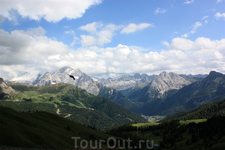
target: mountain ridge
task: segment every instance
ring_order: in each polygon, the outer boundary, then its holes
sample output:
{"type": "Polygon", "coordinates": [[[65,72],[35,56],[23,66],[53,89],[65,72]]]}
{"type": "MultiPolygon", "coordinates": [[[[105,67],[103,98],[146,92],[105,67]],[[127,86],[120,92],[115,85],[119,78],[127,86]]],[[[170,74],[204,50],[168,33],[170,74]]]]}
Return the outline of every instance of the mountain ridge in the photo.
{"type": "Polygon", "coordinates": [[[154,92],[152,96],[151,90],[153,90],[158,91],[160,95],[157,96],[157,98],[159,98],[166,92],[173,89],[179,89],[185,86],[186,85],[190,84],[192,82],[185,80],[182,76],[181,78],[178,74],[171,72],[168,73],[164,71],[161,73],[156,77],[154,79],[148,86],[149,86],[149,90],[148,91],[149,97],[155,98],[154,92]]]}
{"type": "Polygon", "coordinates": [[[190,84],[178,90],[176,93],[169,97],[163,100],[158,100],[158,102],[151,103],[147,103],[144,107],[145,110],[149,110],[150,111],[145,111],[146,114],[152,114],[171,115],[178,112],[183,111],[187,111],[195,108],[205,103],[222,100],[223,99],[225,99],[225,92],[224,94],[225,88],[225,75],[218,72],[212,71],[211,71],[207,77],[199,81],[190,84]],[[155,107],[150,106],[155,104],[155,107]]]}
{"type": "Polygon", "coordinates": [[[51,113],[57,114],[63,117],[68,116],[68,114],[72,114],[67,118],[75,121],[80,123],[94,126],[98,129],[102,129],[110,126],[125,123],[129,121],[141,121],[145,122],[146,120],[139,115],[121,106],[106,98],[93,95],[85,90],[77,87],[71,84],[66,83],[62,83],[44,86],[28,86],[16,83],[11,83],[13,84],[9,84],[16,92],[11,94],[7,97],[2,97],[0,100],[0,105],[10,107],[18,111],[28,111],[32,112],[37,110],[40,111],[47,111],[51,113]]]}

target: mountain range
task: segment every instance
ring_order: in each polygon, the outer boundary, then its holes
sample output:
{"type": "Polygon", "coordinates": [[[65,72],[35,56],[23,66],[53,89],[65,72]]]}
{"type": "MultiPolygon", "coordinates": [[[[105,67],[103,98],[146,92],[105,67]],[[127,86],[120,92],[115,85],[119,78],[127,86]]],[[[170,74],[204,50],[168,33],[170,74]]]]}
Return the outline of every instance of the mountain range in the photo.
{"type": "Polygon", "coordinates": [[[7,81],[7,85],[1,77],[0,80],[0,113],[1,123],[0,128],[4,130],[0,137],[0,144],[15,146],[23,146],[44,148],[67,147],[73,143],[69,141],[71,134],[79,136],[86,139],[92,139],[107,138],[108,135],[91,129],[106,129],[105,133],[122,138],[126,138],[131,137],[134,145],[137,143],[135,140],[151,137],[161,146],[159,148],[185,149],[220,148],[225,146],[220,144],[224,141],[224,133],[223,128],[225,123],[220,121],[224,120],[225,90],[225,75],[218,72],[212,71],[207,75],[181,75],[171,72],[162,71],[159,75],[149,76],[145,74],[138,74],[118,77],[114,79],[101,79],[93,78],[80,71],[67,67],[65,67],[53,73],[39,74],[37,78],[31,82],[27,80],[23,80],[23,84],[13,83],[18,81],[7,81]],[[137,114],[152,115],[162,115],[168,117],[161,123],[155,123],[151,125],[143,118],[137,114]],[[7,136],[12,140],[19,137],[19,142],[9,143],[4,137],[7,136]],[[68,74],[74,75],[76,80],[69,78],[68,74]],[[4,107],[10,107],[19,112],[16,112],[4,107]],[[80,123],[80,124],[70,122],[70,120],[80,123]],[[142,125],[137,130],[136,125],[142,125]],[[55,140],[58,144],[50,143],[55,140]],[[201,119],[199,120],[189,120],[191,119],[201,119]],[[136,121],[142,123],[134,123],[136,121]],[[125,86],[122,87],[123,82],[125,86]],[[42,112],[46,111],[51,113],[42,112]],[[132,123],[126,123],[131,121],[132,123]]]}
{"type": "Polygon", "coordinates": [[[225,75],[218,72],[212,71],[211,71],[209,75],[203,79],[192,83],[180,89],[175,91],[170,95],[164,98],[162,98],[156,99],[152,101],[148,101],[143,107],[142,110],[138,110],[135,112],[137,112],[149,115],[164,115],[168,116],[182,111],[187,111],[195,108],[203,104],[210,102],[219,101],[225,99],[225,75]]]}
{"type": "Polygon", "coordinates": [[[115,103],[108,99],[104,97],[99,97],[87,92],[87,91],[71,84],[67,83],[60,83],[51,85],[41,86],[28,86],[16,83],[12,83],[7,86],[1,77],[1,89],[5,89],[0,93],[1,96],[0,101],[0,105],[7,107],[10,107],[18,111],[22,112],[26,112],[45,111],[56,114],[65,118],[75,121],[79,123],[93,126],[98,129],[104,129],[108,127],[117,125],[125,123],[131,121],[136,121],[147,122],[144,118],[137,114],[131,111],[126,109],[120,105],[115,103]],[[8,91],[12,90],[12,92],[8,91]]]}
{"type": "Polygon", "coordinates": [[[102,78],[101,79],[95,78],[97,81],[105,85],[105,86],[113,88],[120,91],[125,90],[131,88],[138,87],[142,87],[146,85],[152,81],[156,75],[150,75],[150,76],[146,74],[135,73],[134,75],[124,75],[114,78],[110,78],[106,79],[102,78]]]}
{"type": "MultiPolygon", "coordinates": [[[[77,86],[82,89],[84,89],[89,93],[96,95],[96,96],[105,97],[118,104],[134,112],[139,114],[150,115],[170,115],[183,110],[189,110],[195,108],[200,105],[204,103],[212,101],[217,94],[214,96],[207,96],[207,90],[218,91],[215,88],[209,89],[204,88],[199,85],[207,79],[216,74],[221,74],[217,72],[212,72],[208,75],[188,75],[178,74],[171,72],[167,72],[163,71],[158,75],[153,75],[141,74],[137,73],[133,75],[124,75],[119,77],[106,79],[99,79],[95,77],[91,77],[84,73],[79,69],[74,69],[70,67],[64,67],[53,73],[47,72],[43,74],[39,74],[36,79],[31,80],[31,78],[25,77],[29,80],[16,80],[12,79],[5,82],[10,83],[15,82],[27,85],[37,86],[52,85],[60,83],[68,83],[77,86]],[[197,91],[201,93],[205,96],[199,96],[202,98],[200,100],[195,92],[197,91]],[[68,74],[74,75],[76,79],[75,81],[69,78],[68,74]],[[191,91],[193,95],[188,95],[184,89],[188,89],[187,93],[191,91]],[[189,101],[187,104],[183,99],[189,101]],[[193,97],[196,97],[196,100],[193,100],[193,97]],[[193,88],[196,86],[198,88],[193,88]],[[192,103],[190,102],[195,101],[192,103]]],[[[224,98],[221,94],[217,99],[220,100],[224,98]]],[[[218,84],[222,84],[225,79],[221,79],[218,84]]]]}

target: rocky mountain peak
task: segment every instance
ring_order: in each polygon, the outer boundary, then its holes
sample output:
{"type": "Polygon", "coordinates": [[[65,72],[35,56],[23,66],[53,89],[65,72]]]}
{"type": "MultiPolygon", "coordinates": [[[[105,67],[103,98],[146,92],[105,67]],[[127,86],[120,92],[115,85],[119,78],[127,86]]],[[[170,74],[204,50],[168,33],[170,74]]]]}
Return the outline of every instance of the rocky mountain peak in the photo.
{"type": "Polygon", "coordinates": [[[0,93],[4,93],[0,95],[0,98],[3,98],[5,96],[15,92],[15,90],[10,87],[11,86],[6,85],[3,78],[0,78],[0,93]]]}
{"type": "Polygon", "coordinates": [[[134,76],[134,78],[141,78],[141,77],[140,73],[135,73],[134,76]]]}
{"type": "Polygon", "coordinates": [[[60,73],[66,72],[67,69],[73,69],[71,67],[67,66],[65,67],[63,67],[58,70],[60,73]]]}
{"type": "Polygon", "coordinates": [[[37,79],[34,83],[34,85],[40,86],[47,85],[62,83],[69,83],[77,86],[83,89],[88,90],[86,91],[95,95],[99,95],[98,94],[103,86],[104,85],[98,85],[100,84],[96,82],[90,77],[84,73],[79,69],[74,69],[70,67],[64,67],[62,68],[61,68],[57,71],[53,73],[50,73],[48,72],[38,78],[37,79]],[[70,74],[74,76],[75,78],[75,80],[71,79],[68,74],[70,74]]]}
{"type": "Polygon", "coordinates": [[[115,78],[111,78],[99,80],[98,81],[103,84],[107,87],[113,88],[117,90],[125,90],[130,88],[134,88],[140,86],[145,86],[152,81],[155,76],[156,75],[147,76],[149,75],[145,74],[136,73],[133,75],[123,75],[115,78]]]}
{"type": "Polygon", "coordinates": [[[223,75],[223,74],[215,71],[211,71],[209,74],[209,76],[216,78],[217,77],[222,77],[223,75]]]}
{"type": "Polygon", "coordinates": [[[222,77],[223,75],[223,74],[215,71],[211,71],[208,76],[207,75],[205,79],[208,80],[213,80],[217,78],[218,77],[222,77]]]}
{"type": "Polygon", "coordinates": [[[3,78],[0,78],[0,84],[5,81],[4,80],[3,78]]]}
{"type": "Polygon", "coordinates": [[[157,94],[158,99],[160,97],[166,92],[173,89],[179,89],[186,85],[190,84],[191,82],[187,80],[175,73],[171,72],[170,73],[163,71],[156,77],[154,79],[149,85],[149,89],[147,93],[149,96],[150,97],[154,98],[157,94]],[[158,92],[158,94],[155,93],[158,92]]]}
{"type": "Polygon", "coordinates": [[[167,73],[169,72],[164,71],[160,73],[158,77],[160,78],[164,78],[165,80],[165,78],[170,79],[174,78],[180,75],[177,74],[172,72],[167,73]]]}

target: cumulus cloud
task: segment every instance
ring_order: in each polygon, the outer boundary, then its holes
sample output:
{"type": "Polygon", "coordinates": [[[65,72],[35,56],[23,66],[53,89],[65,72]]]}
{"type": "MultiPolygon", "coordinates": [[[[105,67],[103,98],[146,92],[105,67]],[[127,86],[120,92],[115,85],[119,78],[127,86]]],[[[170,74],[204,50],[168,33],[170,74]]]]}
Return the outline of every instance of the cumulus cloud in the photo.
{"type": "Polygon", "coordinates": [[[168,47],[169,45],[169,43],[167,41],[162,41],[164,42],[160,42],[168,47]]]}
{"type": "Polygon", "coordinates": [[[94,23],[90,23],[84,26],[79,27],[80,30],[83,30],[89,32],[89,35],[81,35],[81,40],[82,46],[87,46],[96,45],[103,46],[105,44],[110,43],[112,38],[115,34],[115,31],[121,28],[123,26],[114,25],[116,24],[111,24],[103,25],[102,23],[98,22],[92,22],[94,23]]]}
{"type": "Polygon", "coordinates": [[[96,33],[97,32],[97,28],[99,28],[103,27],[103,24],[95,22],[91,23],[90,23],[86,25],[79,27],[79,29],[84,30],[91,33],[96,33]]]}
{"type": "Polygon", "coordinates": [[[218,12],[218,13],[215,14],[215,16],[217,19],[221,18],[225,20],[225,13],[222,13],[222,14],[218,12]]]}
{"type": "Polygon", "coordinates": [[[15,30],[11,32],[0,29],[0,76],[8,78],[7,77],[15,76],[19,73],[26,71],[35,74],[42,70],[55,71],[55,70],[65,66],[69,66],[75,68],[79,68],[84,72],[90,75],[102,76],[105,75],[115,75],[123,73],[136,73],[136,72],[152,74],[157,74],[164,70],[173,72],[190,74],[207,73],[212,70],[216,70],[221,72],[225,72],[225,61],[224,63],[225,55],[225,39],[217,40],[212,40],[208,38],[200,37],[193,41],[188,39],[178,37],[173,39],[171,43],[165,41],[161,43],[167,46],[167,50],[155,51],[148,50],[143,52],[143,48],[124,45],[120,44],[115,47],[108,47],[104,48],[95,46],[81,47],[74,50],[61,42],[47,38],[45,35],[37,34],[28,34],[28,31],[33,31],[40,30],[41,26],[37,28],[32,28],[25,31],[21,30],[15,30]]]}
{"type": "Polygon", "coordinates": [[[36,35],[44,35],[46,32],[43,28],[39,26],[38,28],[29,28],[26,32],[26,34],[33,36],[36,35]]]}
{"type": "Polygon", "coordinates": [[[1,14],[0,16],[0,23],[3,22],[4,22],[4,18],[1,14]]]}
{"type": "Polygon", "coordinates": [[[183,3],[186,4],[190,4],[194,2],[194,0],[187,0],[183,3]]]}
{"type": "Polygon", "coordinates": [[[40,65],[47,66],[48,64],[48,58],[49,56],[53,56],[57,54],[67,54],[69,48],[61,42],[60,42],[50,39],[43,35],[46,31],[41,27],[37,27],[39,28],[31,28],[26,31],[20,30],[15,30],[10,33],[1,29],[0,30],[0,64],[3,65],[11,65],[9,66],[16,65],[37,65],[37,67],[40,65]]]}
{"type": "Polygon", "coordinates": [[[50,0],[19,0],[21,1],[15,0],[4,0],[1,2],[0,9],[0,14],[9,19],[9,20],[13,20],[14,15],[11,12],[11,10],[14,10],[23,17],[28,17],[28,18],[33,20],[37,20],[37,21],[43,18],[49,22],[57,22],[63,19],[63,18],[72,19],[80,18],[85,13],[86,9],[90,8],[93,5],[97,5],[101,3],[101,0],[81,0],[83,1],[75,0],[63,0],[65,1],[58,0],[54,1],[50,0]]]}
{"type": "Polygon", "coordinates": [[[146,23],[134,24],[136,23],[131,23],[125,27],[121,30],[121,33],[123,33],[127,34],[135,32],[139,30],[142,30],[148,27],[154,27],[154,25],[152,24],[146,23]]]}
{"type": "Polygon", "coordinates": [[[161,8],[157,8],[154,13],[156,15],[160,13],[165,13],[167,10],[161,8]]]}

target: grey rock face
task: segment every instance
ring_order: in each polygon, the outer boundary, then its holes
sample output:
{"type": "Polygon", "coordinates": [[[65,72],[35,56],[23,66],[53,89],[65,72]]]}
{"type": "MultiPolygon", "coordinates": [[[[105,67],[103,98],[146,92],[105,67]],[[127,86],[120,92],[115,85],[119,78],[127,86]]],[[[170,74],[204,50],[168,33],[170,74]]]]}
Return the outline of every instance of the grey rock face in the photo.
{"type": "Polygon", "coordinates": [[[36,85],[41,86],[47,85],[51,85],[52,84],[51,75],[48,71],[47,73],[45,73],[43,77],[38,81],[40,82],[36,81],[37,82],[36,85]]]}
{"type": "Polygon", "coordinates": [[[98,95],[100,91],[104,86],[95,81],[90,77],[78,69],[76,70],[70,67],[63,67],[57,71],[51,74],[52,73],[47,73],[42,77],[37,78],[34,85],[39,86],[49,85],[53,84],[64,83],[69,83],[77,86],[81,88],[86,90],[88,92],[95,95],[98,95]],[[71,79],[68,74],[73,75],[75,78],[75,80],[71,79]]]}
{"type": "Polygon", "coordinates": [[[15,92],[15,90],[11,88],[11,87],[6,85],[3,79],[4,78],[0,78],[0,93],[10,94],[15,92]]]}
{"type": "Polygon", "coordinates": [[[107,87],[109,87],[119,90],[125,90],[129,88],[132,88],[146,84],[145,85],[149,84],[153,79],[154,79],[155,75],[149,76],[147,74],[143,74],[135,73],[133,76],[129,75],[124,75],[116,78],[102,79],[101,79],[97,81],[103,84],[107,87]]]}
{"type": "Polygon", "coordinates": [[[164,71],[161,73],[156,77],[154,79],[148,86],[149,86],[149,89],[147,93],[149,96],[150,97],[154,98],[155,96],[155,92],[158,92],[160,94],[156,97],[160,98],[165,92],[170,90],[173,89],[179,89],[187,85],[191,84],[191,82],[185,79],[177,74],[172,72],[168,73],[164,71]],[[153,90],[154,92],[152,92],[153,90]]]}

